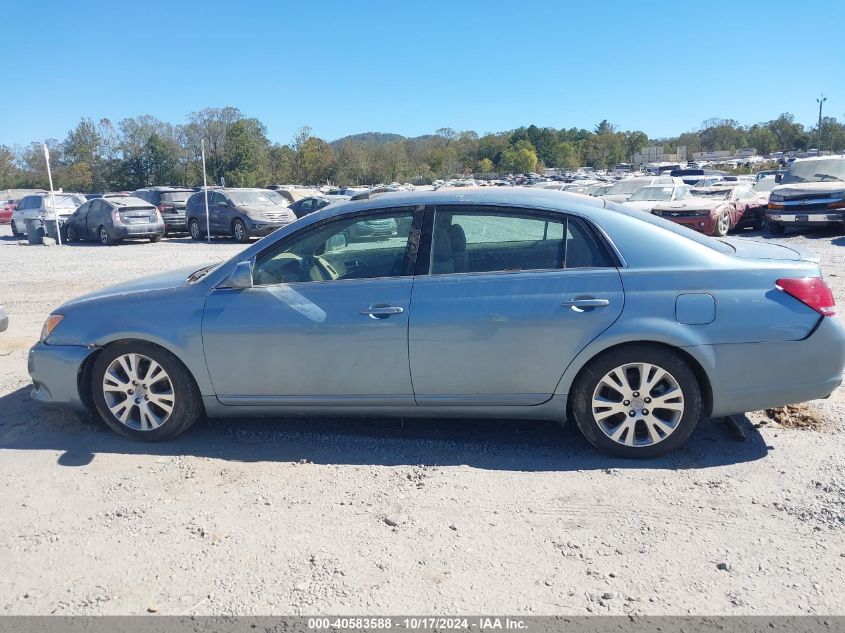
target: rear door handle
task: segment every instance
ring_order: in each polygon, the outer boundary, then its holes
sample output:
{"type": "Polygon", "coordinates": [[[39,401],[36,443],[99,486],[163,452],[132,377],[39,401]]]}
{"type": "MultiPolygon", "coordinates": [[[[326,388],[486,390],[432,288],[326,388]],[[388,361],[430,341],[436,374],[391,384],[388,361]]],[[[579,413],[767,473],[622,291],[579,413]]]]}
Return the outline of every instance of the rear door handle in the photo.
{"type": "Polygon", "coordinates": [[[574,299],[566,301],[561,304],[565,307],[576,309],[603,307],[609,305],[610,301],[608,299],[594,298],[584,298],[580,299],[574,299]]]}
{"type": "Polygon", "coordinates": [[[404,312],[404,308],[399,306],[375,305],[362,309],[359,313],[370,316],[371,318],[382,319],[394,315],[400,314],[404,312]]]}

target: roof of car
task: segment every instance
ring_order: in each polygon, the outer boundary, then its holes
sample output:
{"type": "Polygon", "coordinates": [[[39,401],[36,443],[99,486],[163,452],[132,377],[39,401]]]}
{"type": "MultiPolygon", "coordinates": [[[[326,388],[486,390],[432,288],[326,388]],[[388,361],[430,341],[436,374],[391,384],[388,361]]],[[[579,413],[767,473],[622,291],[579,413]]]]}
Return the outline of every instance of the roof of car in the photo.
{"type": "Polygon", "coordinates": [[[146,187],[140,188],[134,191],[159,191],[163,192],[178,191],[195,191],[191,188],[186,186],[150,186],[146,187]]]}

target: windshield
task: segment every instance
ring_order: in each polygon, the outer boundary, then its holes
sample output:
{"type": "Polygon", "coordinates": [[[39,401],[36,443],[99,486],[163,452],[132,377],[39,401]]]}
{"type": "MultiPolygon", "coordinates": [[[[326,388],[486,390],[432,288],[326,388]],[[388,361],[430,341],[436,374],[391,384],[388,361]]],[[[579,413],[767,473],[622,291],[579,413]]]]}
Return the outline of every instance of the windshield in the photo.
{"type": "MultiPolygon", "coordinates": [[[[55,195],[55,208],[72,208],[74,209],[86,201],[83,197],[72,195],[55,195]]],[[[47,195],[45,198],[45,207],[52,207],[51,196],[47,195]]]]}
{"type": "Polygon", "coordinates": [[[607,194],[609,195],[630,194],[636,191],[650,182],[646,181],[634,179],[618,181],[608,189],[607,194]]]}
{"type": "Polygon", "coordinates": [[[648,186],[638,190],[629,199],[629,201],[667,201],[671,200],[674,187],[664,187],[648,186]]]}
{"type": "Polygon", "coordinates": [[[833,158],[829,159],[796,161],[791,164],[781,180],[781,184],[813,182],[840,181],[845,182],[845,159],[841,158],[833,158]]]}
{"type": "Polygon", "coordinates": [[[227,194],[236,205],[242,205],[246,206],[255,205],[281,205],[286,206],[284,199],[278,194],[273,191],[265,190],[267,191],[228,191],[227,194]]]}
{"type": "Polygon", "coordinates": [[[186,202],[189,196],[193,194],[193,191],[186,191],[184,192],[163,192],[161,195],[161,200],[169,202],[186,202]]]}
{"type": "Polygon", "coordinates": [[[702,197],[714,199],[730,199],[731,188],[725,188],[723,189],[693,189],[692,192],[693,196],[698,197],[702,197]]]}
{"type": "Polygon", "coordinates": [[[775,177],[764,177],[757,182],[752,188],[755,192],[770,192],[777,184],[775,177]]]}

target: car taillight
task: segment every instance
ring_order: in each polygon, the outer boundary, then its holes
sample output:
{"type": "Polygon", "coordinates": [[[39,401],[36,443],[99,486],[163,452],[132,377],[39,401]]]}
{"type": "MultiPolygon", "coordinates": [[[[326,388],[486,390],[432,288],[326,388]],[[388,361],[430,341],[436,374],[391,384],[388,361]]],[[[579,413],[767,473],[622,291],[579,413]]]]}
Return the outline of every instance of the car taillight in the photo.
{"type": "Polygon", "coordinates": [[[832,316],[836,313],[834,296],[831,290],[821,277],[804,277],[802,278],[785,278],[777,280],[776,286],[780,289],[803,303],[823,316],[832,316]]]}
{"type": "Polygon", "coordinates": [[[119,212],[116,208],[112,212],[112,219],[114,224],[120,224],[121,220],[119,212]]]}

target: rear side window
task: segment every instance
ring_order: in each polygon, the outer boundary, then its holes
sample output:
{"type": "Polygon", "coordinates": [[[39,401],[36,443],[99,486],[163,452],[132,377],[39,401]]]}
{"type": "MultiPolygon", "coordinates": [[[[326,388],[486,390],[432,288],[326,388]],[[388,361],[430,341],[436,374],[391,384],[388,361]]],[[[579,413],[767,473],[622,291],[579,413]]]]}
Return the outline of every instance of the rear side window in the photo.
{"type": "Polygon", "coordinates": [[[579,222],[562,215],[546,215],[517,211],[487,211],[469,212],[445,208],[436,210],[430,259],[430,273],[435,274],[476,273],[612,266],[604,249],[579,222]]]}

